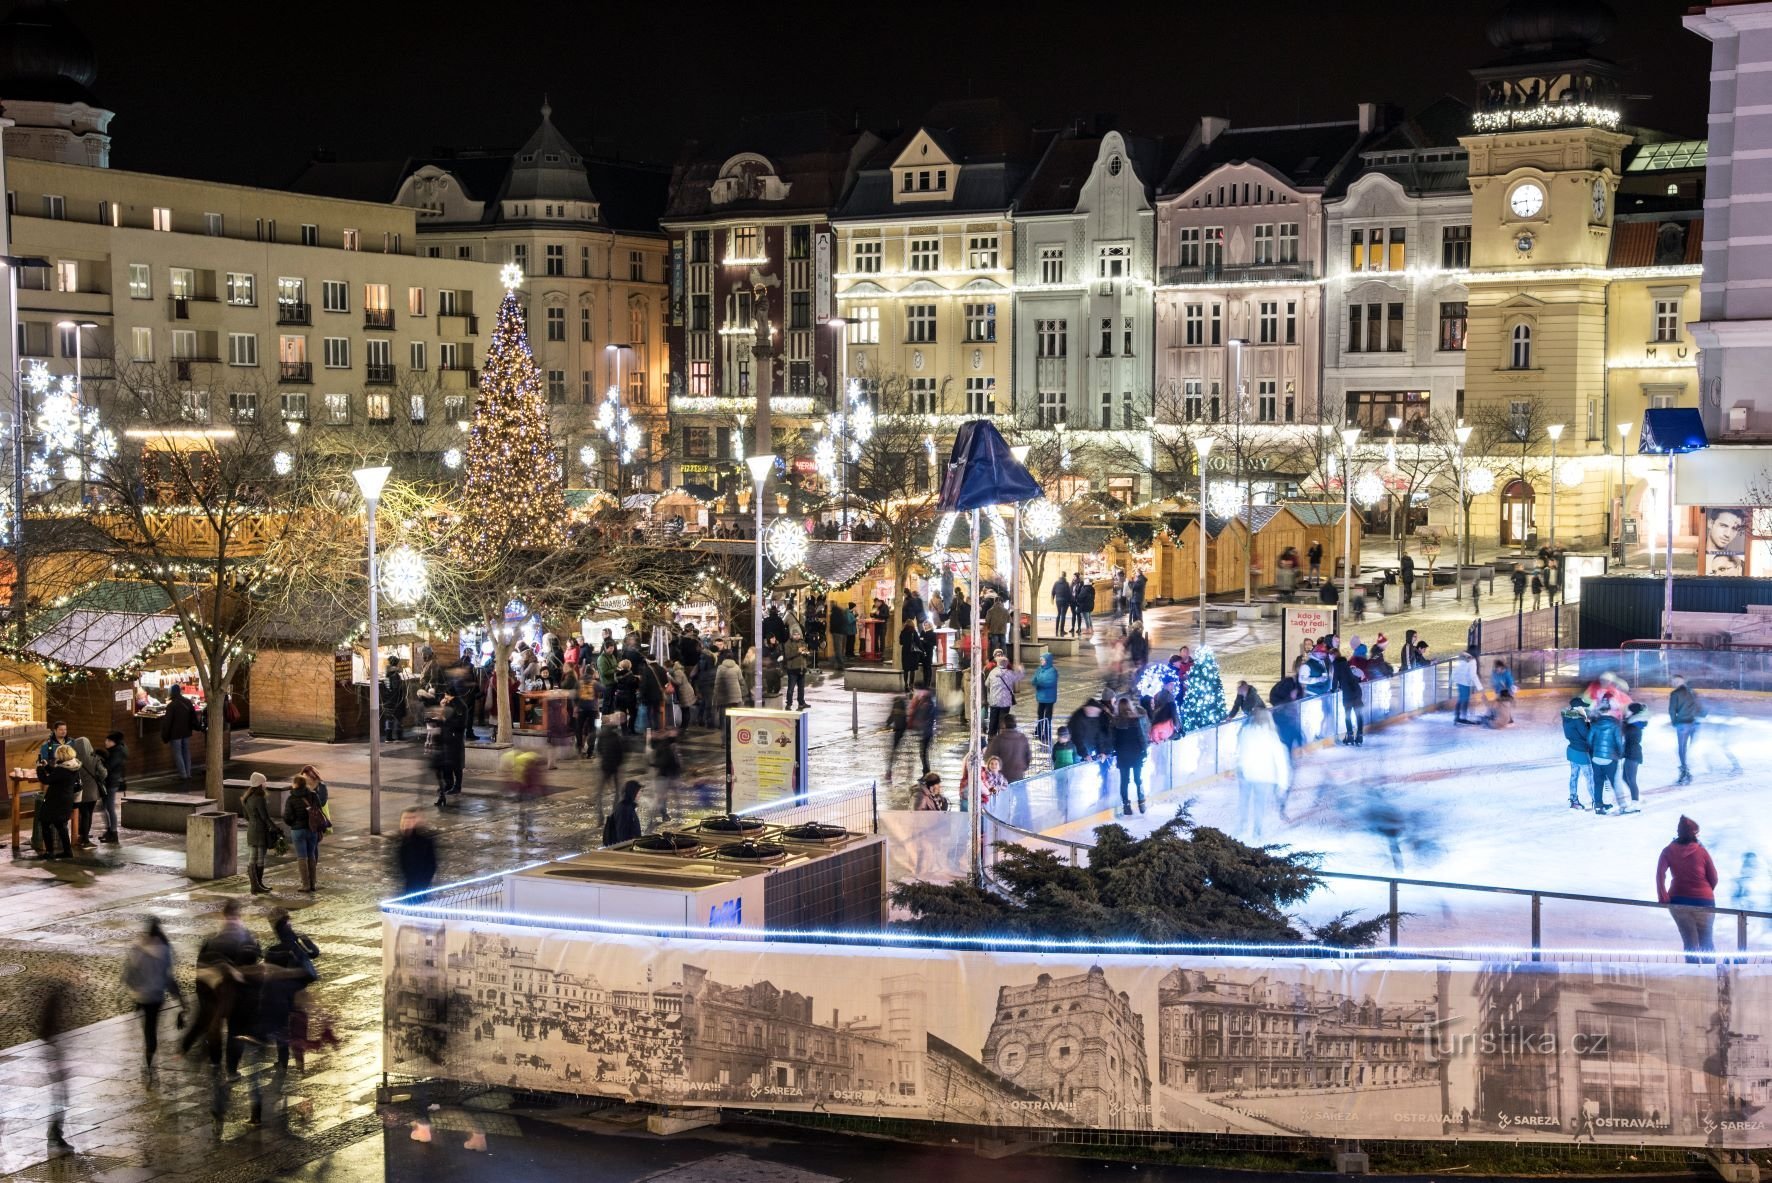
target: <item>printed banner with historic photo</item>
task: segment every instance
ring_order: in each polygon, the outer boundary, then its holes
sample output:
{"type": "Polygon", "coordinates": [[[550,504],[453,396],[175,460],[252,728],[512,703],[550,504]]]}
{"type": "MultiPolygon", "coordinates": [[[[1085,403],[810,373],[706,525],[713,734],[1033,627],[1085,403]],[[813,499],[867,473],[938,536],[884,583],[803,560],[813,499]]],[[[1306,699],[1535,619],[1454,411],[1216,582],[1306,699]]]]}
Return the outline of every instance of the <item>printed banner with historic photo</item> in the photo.
{"type": "Polygon", "coordinates": [[[391,1073],[650,1101],[898,1116],[968,1125],[1418,1138],[1489,1137],[1758,1147],[1767,1144],[1762,1110],[1772,1098],[1772,975],[1759,966],[1618,965],[1047,955],[676,940],[387,917],[385,1067],[391,1073]]]}

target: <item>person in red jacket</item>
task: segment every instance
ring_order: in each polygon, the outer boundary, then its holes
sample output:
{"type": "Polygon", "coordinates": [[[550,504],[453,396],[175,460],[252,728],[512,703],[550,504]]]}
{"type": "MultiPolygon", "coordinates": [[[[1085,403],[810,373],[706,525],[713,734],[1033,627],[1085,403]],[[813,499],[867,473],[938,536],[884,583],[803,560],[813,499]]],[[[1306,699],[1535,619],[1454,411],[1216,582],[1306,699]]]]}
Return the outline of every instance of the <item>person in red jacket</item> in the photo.
{"type": "MultiPolygon", "coordinates": [[[[1714,891],[1718,881],[1717,871],[1709,853],[1698,840],[1699,824],[1682,815],[1678,820],[1676,839],[1661,851],[1656,873],[1658,900],[1669,907],[1687,953],[1709,953],[1713,951],[1714,891]]],[[[1704,958],[1689,956],[1688,962],[1701,962],[1704,958]]]]}

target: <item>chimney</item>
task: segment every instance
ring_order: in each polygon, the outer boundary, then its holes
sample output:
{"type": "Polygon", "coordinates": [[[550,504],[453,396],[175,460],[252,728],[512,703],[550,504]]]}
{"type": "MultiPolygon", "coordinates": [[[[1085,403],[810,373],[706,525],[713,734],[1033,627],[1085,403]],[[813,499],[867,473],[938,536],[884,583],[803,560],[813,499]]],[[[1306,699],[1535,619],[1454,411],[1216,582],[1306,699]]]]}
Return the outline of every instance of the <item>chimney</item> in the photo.
{"type": "Polygon", "coordinates": [[[1370,134],[1378,130],[1382,124],[1383,108],[1382,104],[1371,102],[1360,102],[1358,106],[1358,122],[1359,132],[1363,135],[1370,134]]]}
{"type": "Polygon", "coordinates": [[[832,1016],[832,1023],[831,1025],[834,1030],[841,1028],[840,1019],[840,1013],[839,1008],[833,1007],[832,1016]]]}
{"type": "Polygon", "coordinates": [[[1229,121],[1226,117],[1212,116],[1203,116],[1200,123],[1200,140],[1202,146],[1208,146],[1223,132],[1229,128],[1229,121]]]}

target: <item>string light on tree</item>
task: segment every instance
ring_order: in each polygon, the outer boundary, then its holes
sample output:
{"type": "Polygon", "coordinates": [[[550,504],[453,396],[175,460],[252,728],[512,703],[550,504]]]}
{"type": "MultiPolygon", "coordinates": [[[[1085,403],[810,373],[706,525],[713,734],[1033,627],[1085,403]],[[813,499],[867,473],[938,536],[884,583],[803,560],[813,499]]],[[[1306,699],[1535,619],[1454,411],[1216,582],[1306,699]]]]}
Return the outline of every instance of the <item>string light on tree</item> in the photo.
{"type": "Polygon", "coordinates": [[[1194,654],[1194,662],[1188,674],[1181,707],[1181,720],[1184,730],[1189,731],[1214,726],[1223,721],[1226,714],[1222,678],[1216,658],[1211,649],[1203,647],[1194,654]]]}
{"type": "Polygon", "coordinates": [[[798,522],[788,518],[778,518],[765,531],[765,544],[769,560],[778,571],[786,571],[797,567],[805,561],[810,546],[805,531],[798,522]]]}
{"type": "Polygon", "coordinates": [[[1063,514],[1060,506],[1045,497],[1027,502],[1023,507],[1022,522],[1024,532],[1037,543],[1046,543],[1057,535],[1063,524],[1063,514]]]}
{"type": "Polygon", "coordinates": [[[563,538],[566,510],[559,462],[553,444],[548,411],[538,370],[528,343],[515,288],[522,281],[521,269],[509,264],[500,272],[508,289],[499,306],[496,326],[487,352],[465,456],[466,478],[463,499],[483,510],[473,515],[472,536],[464,541],[469,553],[499,555],[515,550],[558,544],[563,538]]]}

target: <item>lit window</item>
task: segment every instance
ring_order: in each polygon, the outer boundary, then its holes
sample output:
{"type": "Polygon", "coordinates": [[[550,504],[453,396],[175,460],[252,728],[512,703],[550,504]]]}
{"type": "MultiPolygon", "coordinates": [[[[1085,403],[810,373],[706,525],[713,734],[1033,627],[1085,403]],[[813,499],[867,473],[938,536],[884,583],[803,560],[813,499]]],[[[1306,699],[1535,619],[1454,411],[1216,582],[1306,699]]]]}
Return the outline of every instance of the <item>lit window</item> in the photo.
{"type": "Polygon", "coordinates": [[[153,333],[151,328],[141,327],[132,327],[131,334],[132,360],[140,362],[151,362],[153,358],[153,333]]]}
{"type": "Polygon", "coordinates": [[[999,253],[999,241],[996,235],[970,237],[968,247],[968,269],[973,270],[994,270],[998,267],[999,253]]]}
{"type": "Polygon", "coordinates": [[[425,288],[420,287],[409,287],[409,315],[420,318],[426,314],[425,288]]]}
{"type": "Polygon", "coordinates": [[[231,392],[228,397],[231,421],[238,423],[250,423],[257,420],[257,392],[231,392]]]}
{"type": "Polygon", "coordinates": [[[847,328],[850,344],[879,344],[880,312],[878,306],[854,306],[847,310],[847,328]]]}
{"type": "Polygon", "coordinates": [[[328,393],[323,396],[326,423],[336,425],[349,423],[351,418],[351,408],[350,395],[345,393],[328,393]]]}
{"type": "Polygon", "coordinates": [[[170,208],[164,207],[153,207],[152,212],[152,228],[157,231],[170,232],[172,228],[172,212],[170,208]]]}
{"type": "Polygon", "coordinates": [[[237,273],[229,272],[226,277],[227,302],[232,305],[243,306],[256,305],[254,276],[249,273],[237,273]]]}
{"type": "Polygon", "coordinates": [[[990,343],[996,341],[996,304],[969,304],[965,305],[966,341],[970,343],[990,343]]]}
{"type": "Polygon", "coordinates": [[[753,225],[730,228],[727,233],[728,261],[747,261],[759,260],[762,256],[761,239],[761,231],[759,227],[753,225]]]}
{"type": "Polygon", "coordinates": [[[151,299],[151,276],[149,264],[130,263],[128,274],[129,295],[131,299],[151,299]]]}
{"type": "Polygon", "coordinates": [[[351,251],[359,251],[359,230],[347,228],[342,231],[342,245],[344,250],[351,251]]]}

